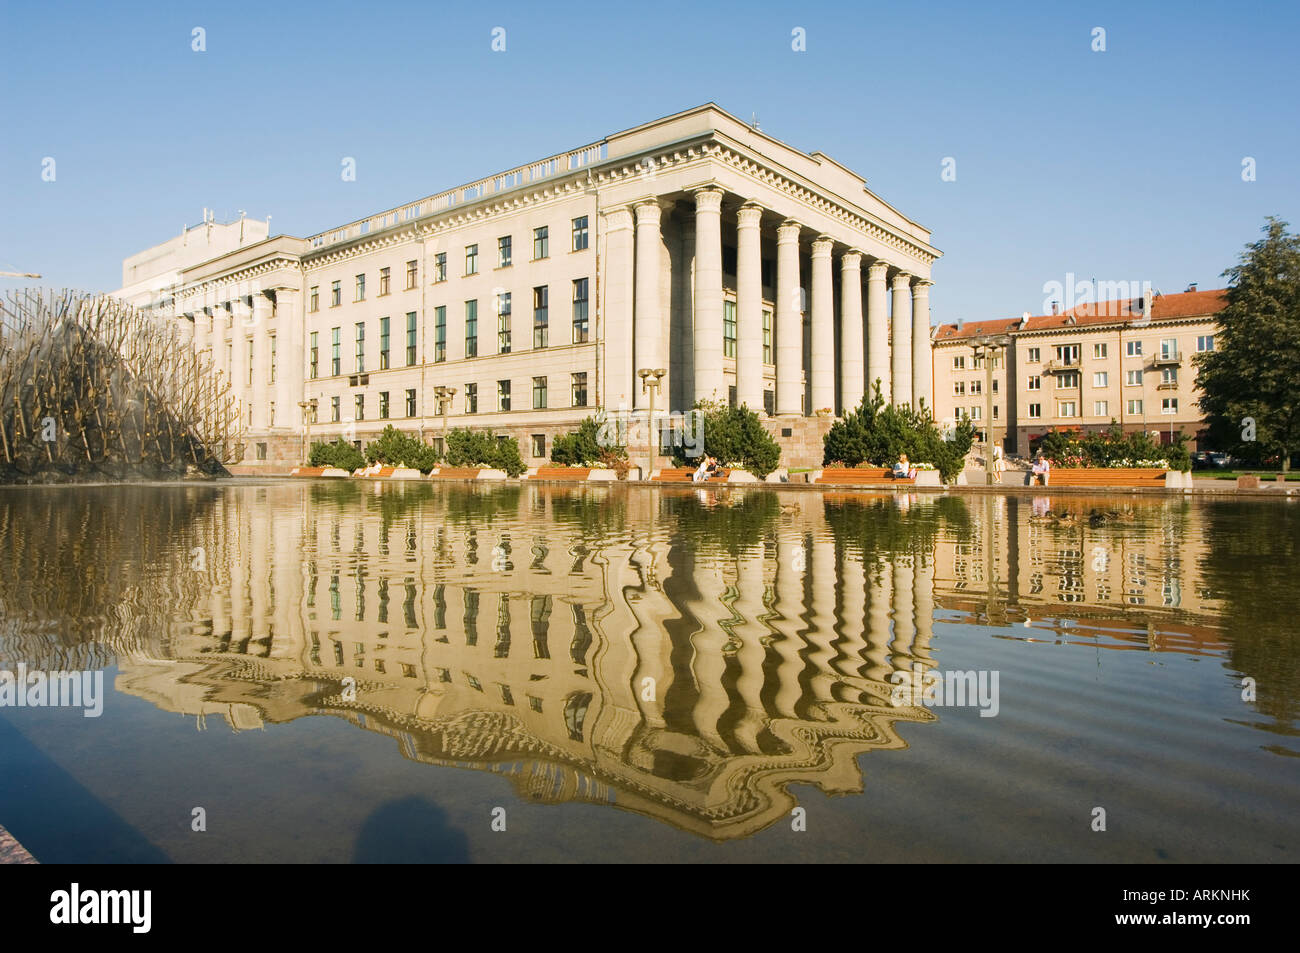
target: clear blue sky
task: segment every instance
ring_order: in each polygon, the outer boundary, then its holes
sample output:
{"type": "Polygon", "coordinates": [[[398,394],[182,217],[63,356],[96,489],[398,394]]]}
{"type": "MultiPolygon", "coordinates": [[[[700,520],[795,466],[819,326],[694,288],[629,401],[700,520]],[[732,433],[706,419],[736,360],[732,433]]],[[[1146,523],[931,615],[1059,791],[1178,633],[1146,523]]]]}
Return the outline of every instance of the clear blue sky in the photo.
{"type": "Polygon", "coordinates": [[[938,321],[985,319],[1041,310],[1044,283],[1067,277],[1150,282],[1165,291],[1213,287],[1271,213],[1300,226],[1300,134],[1294,73],[1300,9],[1295,3],[736,3],[497,3],[261,3],[5,3],[1,8],[0,270],[40,271],[44,283],[108,291],[120,285],[120,259],[176,234],[211,206],[221,218],[272,215],[272,232],[303,236],[711,100],[746,120],[756,112],[764,131],[805,151],[822,150],[865,177],[872,191],[930,230],[944,255],[934,269],[933,314],[938,321]],[[357,158],[357,181],[340,181],[341,157],[357,158]],[[506,52],[491,52],[491,30],[506,28],[506,52]],[[957,181],[940,180],[943,157],[956,159],[957,181]],[[206,29],[206,52],[191,51],[193,27],[206,29]],[[40,180],[45,156],[56,158],[56,182],[40,180]],[[1241,181],[1245,156],[1257,160],[1257,181],[1241,181]],[[1092,29],[1106,29],[1106,52],[1092,52],[1092,29]],[[791,50],[793,28],[806,30],[806,52],[791,50]]]}

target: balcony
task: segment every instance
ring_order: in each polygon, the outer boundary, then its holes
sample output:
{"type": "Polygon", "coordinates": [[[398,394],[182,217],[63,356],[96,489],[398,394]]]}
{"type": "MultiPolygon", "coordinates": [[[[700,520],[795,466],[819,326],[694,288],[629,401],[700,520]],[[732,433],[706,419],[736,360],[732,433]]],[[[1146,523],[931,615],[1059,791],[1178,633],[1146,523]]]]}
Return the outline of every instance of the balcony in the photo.
{"type": "Polygon", "coordinates": [[[1161,351],[1153,355],[1151,363],[1155,367],[1166,366],[1174,366],[1182,364],[1182,356],[1180,351],[1161,351]]]}
{"type": "Polygon", "coordinates": [[[1157,386],[1157,391],[1170,391],[1178,389],[1178,381],[1161,381],[1157,386]]]}
{"type": "Polygon", "coordinates": [[[1081,369],[1081,362],[1077,360],[1073,361],[1064,361],[1057,359],[1051,359],[1044,368],[1042,372],[1050,374],[1072,371],[1077,371],[1081,369]]]}

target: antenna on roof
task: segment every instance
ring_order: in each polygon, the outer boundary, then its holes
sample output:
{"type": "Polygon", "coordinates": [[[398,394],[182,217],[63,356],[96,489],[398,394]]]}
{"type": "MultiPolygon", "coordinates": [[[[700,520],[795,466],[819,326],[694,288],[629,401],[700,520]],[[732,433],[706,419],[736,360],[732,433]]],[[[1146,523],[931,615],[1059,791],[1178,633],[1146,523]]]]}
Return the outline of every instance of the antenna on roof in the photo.
{"type": "Polygon", "coordinates": [[[751,113],[751,127],[756,131],[761,131],[759,121],[756,112],[751,113]]]}

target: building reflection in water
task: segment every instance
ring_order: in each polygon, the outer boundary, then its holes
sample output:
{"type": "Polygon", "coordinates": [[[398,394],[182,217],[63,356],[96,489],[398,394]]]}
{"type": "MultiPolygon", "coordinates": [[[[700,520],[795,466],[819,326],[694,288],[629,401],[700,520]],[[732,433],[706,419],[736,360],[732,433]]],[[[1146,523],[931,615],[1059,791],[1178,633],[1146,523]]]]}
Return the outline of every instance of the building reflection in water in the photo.
{"type": "MultiPolygon", "coordinates": [[[[935,620],[997,626],[999,635],[1102,647],[1224,656],[1229,650],[1206,544],[1185,501],[1142,501],[1099,514],[1104,501],[891,494],[552,487],[448,487],[352,484],[62,490],[0,499],[0,535],[13,559],[0,573],[5,622],[0,659],[68,668],[118,662],[117,689],[200,719],[219,715],[239,730],[325,713],[393,737],[405,758],[501,773],[529,800],[611,803],[717,840],[748,836],[790,813],[790,784],[813,784],[829,794],[863,790],[859,754],[903,746],[899,723],[937,721],[934,710],[890,704],[891,672],[936,667],[935,620]]],[[[1283,680],[1259,709],[1285,719],[1294,714],[1295,685],[1283,680]]]]}

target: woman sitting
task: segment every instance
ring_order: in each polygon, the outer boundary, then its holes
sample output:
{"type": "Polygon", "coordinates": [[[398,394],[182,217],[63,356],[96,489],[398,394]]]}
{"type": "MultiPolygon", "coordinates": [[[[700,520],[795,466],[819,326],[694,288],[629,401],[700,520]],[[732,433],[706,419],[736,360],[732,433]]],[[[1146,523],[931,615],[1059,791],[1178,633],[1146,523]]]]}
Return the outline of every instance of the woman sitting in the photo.
{"type": "Polygon", "coordinates": [[[915,468],[911,466],[907,454],[900,454],[898,462],[894,465],[892,473],[893,478],[898,479],[911,479],[915,478],[916,472],[915,468]]]}

